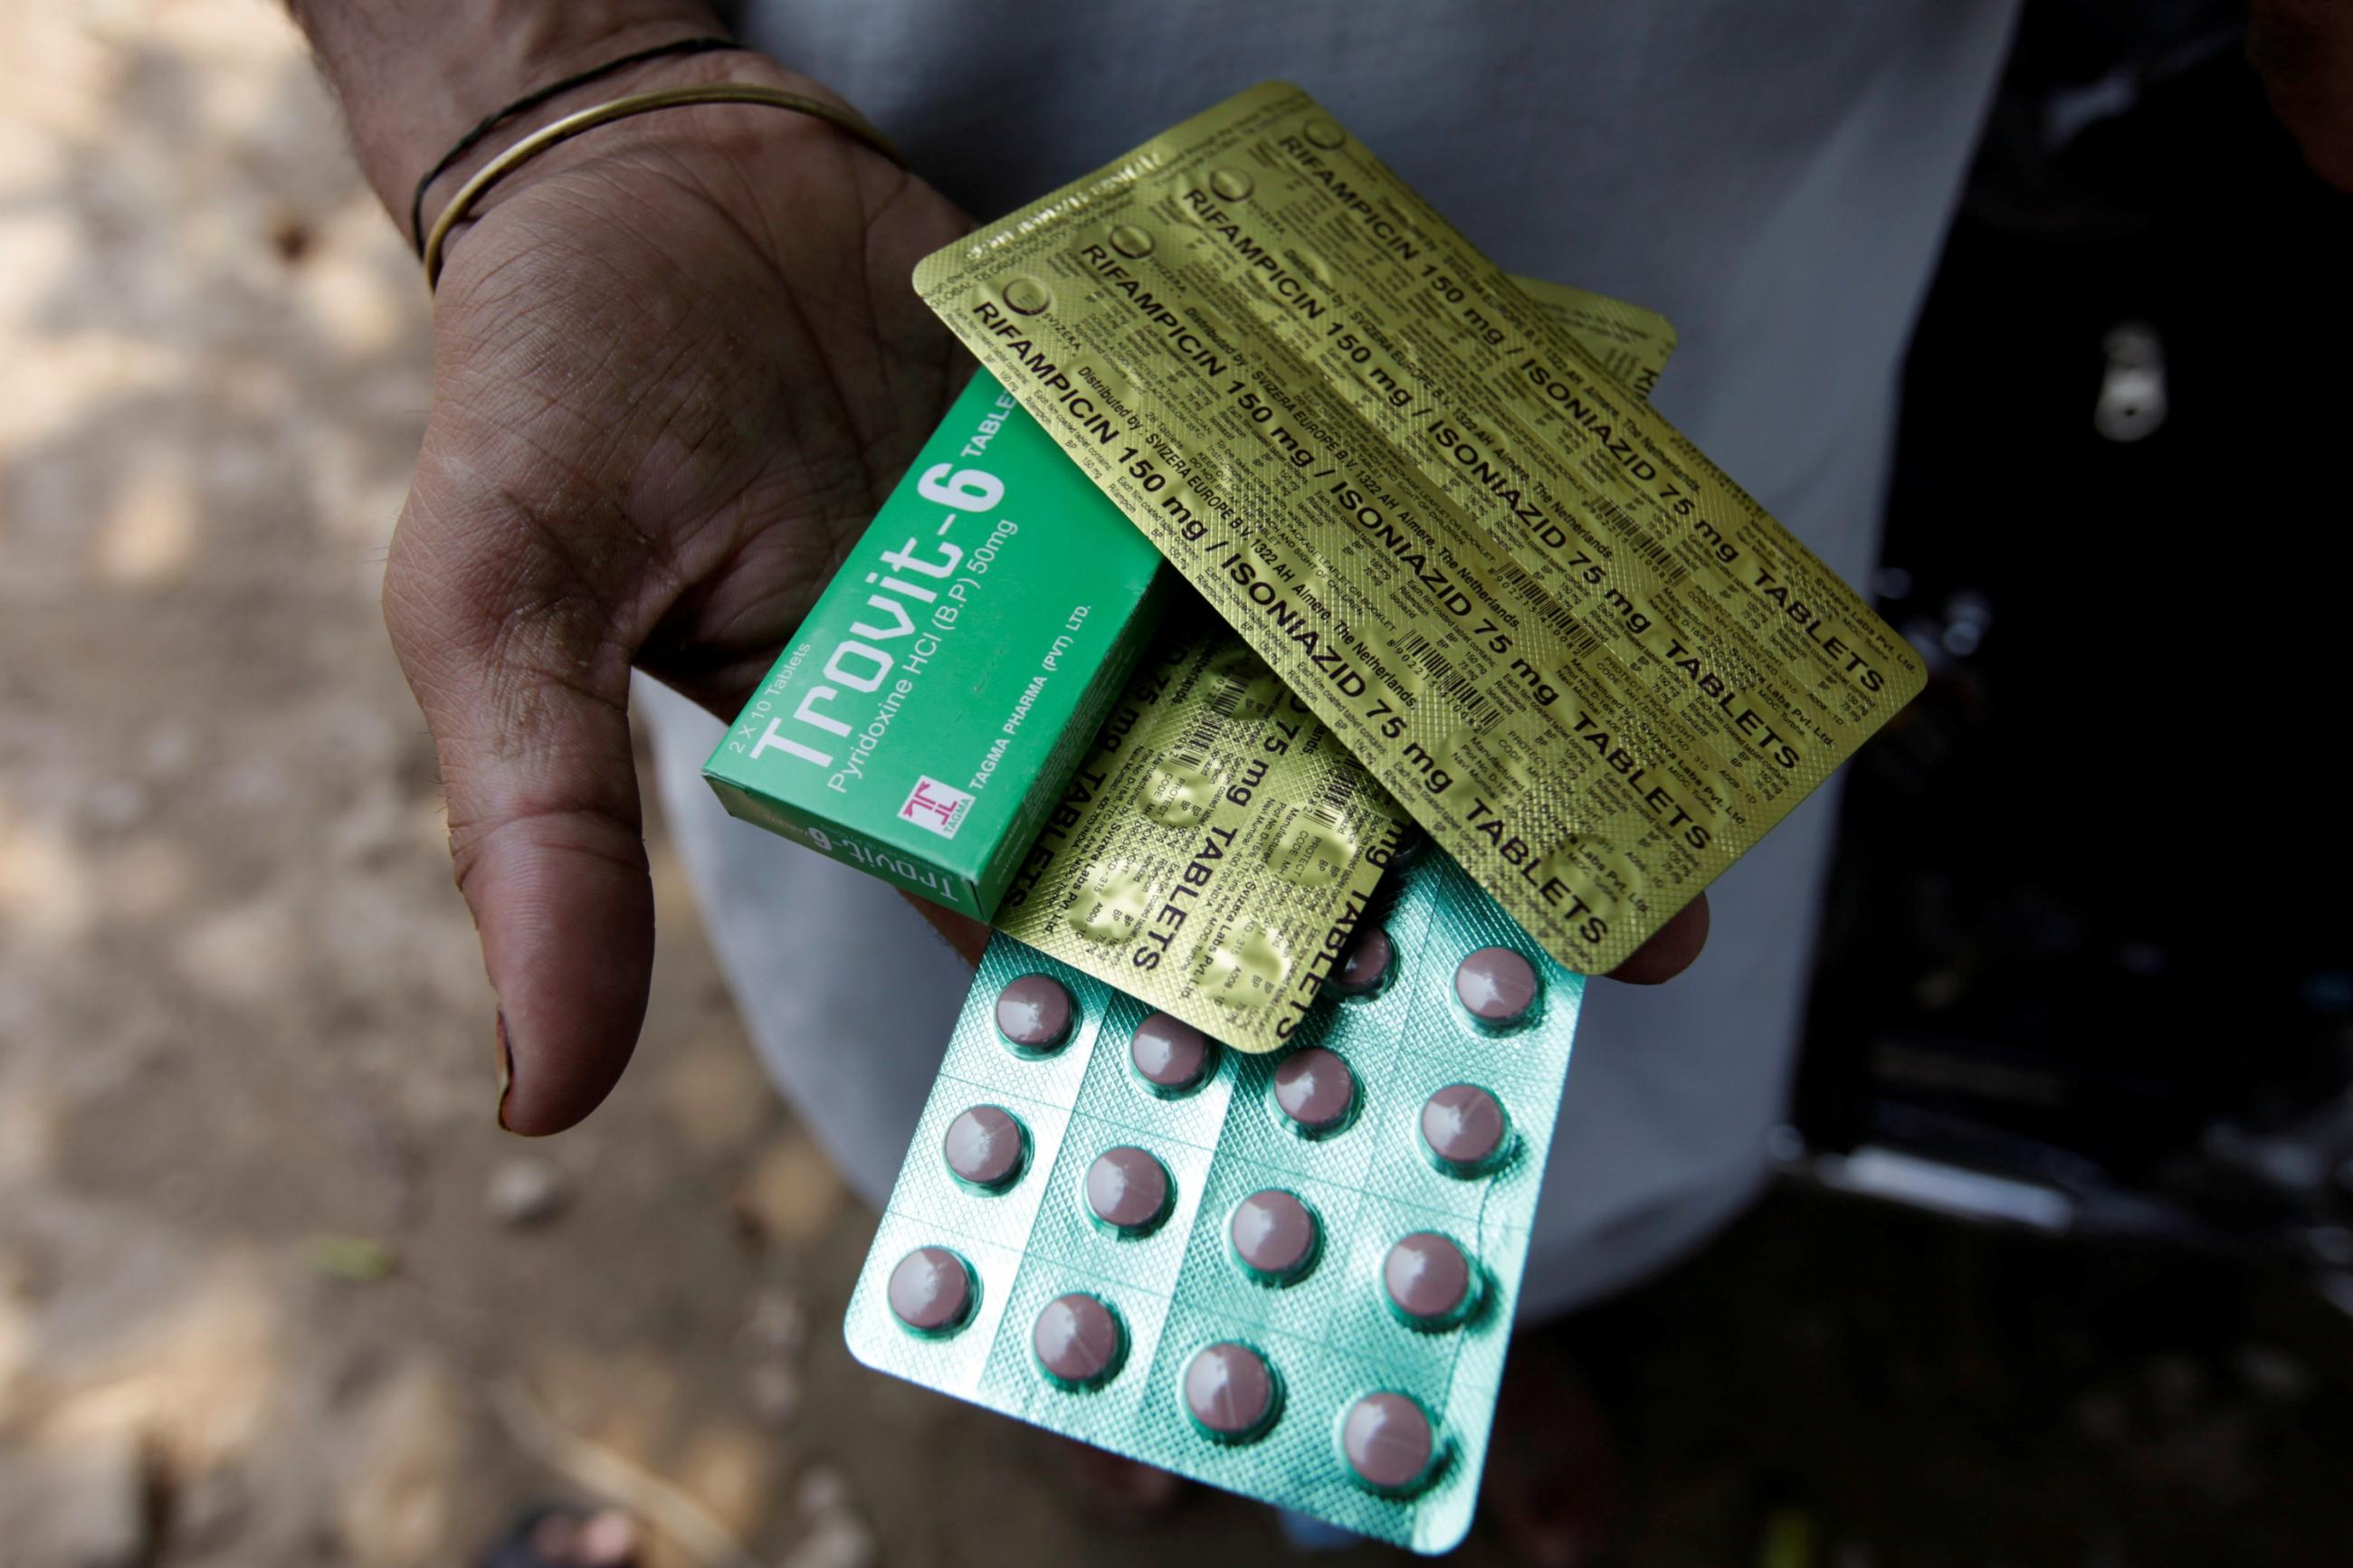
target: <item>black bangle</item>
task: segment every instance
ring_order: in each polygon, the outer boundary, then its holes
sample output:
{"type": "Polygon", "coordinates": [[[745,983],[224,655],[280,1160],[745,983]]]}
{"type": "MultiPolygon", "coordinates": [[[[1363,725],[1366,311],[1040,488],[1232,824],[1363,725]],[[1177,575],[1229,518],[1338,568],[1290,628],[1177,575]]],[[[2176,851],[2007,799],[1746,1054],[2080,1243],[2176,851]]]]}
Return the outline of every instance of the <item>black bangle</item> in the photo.
{"type": "Polygon", "coordinates": [[[500,124],[563,93],[624,68],[656,58],[741,49],[746,47],[732,37],[702,37],[675,41],[628,54],[537,89],[492,112],[467,132],[418,181],[412,202],[411,217],[412,246],[421,258],[426,246],[421,209],[429,186],[500,124]]]}

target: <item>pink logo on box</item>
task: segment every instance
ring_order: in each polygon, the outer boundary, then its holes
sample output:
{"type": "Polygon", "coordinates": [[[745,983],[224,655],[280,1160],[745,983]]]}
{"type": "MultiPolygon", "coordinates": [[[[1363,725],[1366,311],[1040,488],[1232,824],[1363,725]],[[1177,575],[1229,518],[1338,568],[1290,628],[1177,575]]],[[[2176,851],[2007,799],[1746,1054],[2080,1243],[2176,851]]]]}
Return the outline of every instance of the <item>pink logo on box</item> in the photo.
{"type": "Polygon", "coordinates": [[[898,814],[900,817],[946,838],[954,838],[974,799],[972,795],[923,775],[916,783],[898,814]]]}

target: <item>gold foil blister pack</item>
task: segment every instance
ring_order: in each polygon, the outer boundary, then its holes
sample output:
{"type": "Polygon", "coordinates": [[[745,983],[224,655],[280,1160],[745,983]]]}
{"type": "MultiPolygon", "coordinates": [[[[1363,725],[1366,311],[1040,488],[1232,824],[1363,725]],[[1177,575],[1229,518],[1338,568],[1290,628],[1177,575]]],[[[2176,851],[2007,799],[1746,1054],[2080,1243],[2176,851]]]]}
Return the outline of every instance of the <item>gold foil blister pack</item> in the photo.
{"type": "Polygon", "coordinates": [[[1585,973],[1613,968],[1790,809],[1921,687],[1919,661],[1866,605],[1561,325],[1477,253],[1303,91],[1273,83],[1244,93],[919,266],[925,300],[1385,787],[1556,958],[1585,973]]]}
{"type": "Polygon", "coordinates": [[[1175,613],[1123,695],[997,910],[997,928],[1247,1052],[1276,1049],[1314,1001],[1407,829],[1401,812],[1325,727],[1232,631],[1191,602],[1175,613]]]}
{"type": "MultiPolygon", "coordinates": [[[[1318,993],[1400,841],[1407,819],[1394,801],[1235,632],[1195,602],[1171,615],[998,909],[994,923],[1008,934],[1250,1053],[1277,1049],[1318,993]]],[[[1672,353],[1675,333],[1655,312],[1586,291],[1525,278],[1518,286],[1630,385],[1649,389],[1672,353]]]]}

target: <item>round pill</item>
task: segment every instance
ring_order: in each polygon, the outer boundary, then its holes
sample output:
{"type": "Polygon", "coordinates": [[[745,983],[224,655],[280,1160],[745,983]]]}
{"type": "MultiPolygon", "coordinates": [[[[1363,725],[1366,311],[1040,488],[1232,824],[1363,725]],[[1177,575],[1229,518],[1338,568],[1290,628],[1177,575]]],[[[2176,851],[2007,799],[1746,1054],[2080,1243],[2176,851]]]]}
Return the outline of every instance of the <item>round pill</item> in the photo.
{"type": "Polygon", "coordinates": [[[1461,1005],[1478,1019],[1490,1025],[1507,1026],[1521,1022],[1534,1004],[1538,986],[1536,973],[1525,956],[1509,948],[1491,946],[1475,951],[1461,962],[1454,977],[1454,988],[1461,1005]]]}
{"type": "Polygon", "coordinates": [[[1287,1280],[1302,1273],[1313,1260],[1318,1239],[1315,1217],[1296,1195],[1280,1189],[1266,1189],[1250,1195],[1235,1207],[1229,1221],[1229,1236],[1236,1256],[1252,1273],[1271,1279],[1287,1280]]]}
{"type": "Polygon", "coordinates": [[[1335,1053],[1321,1047],[1310,1047],[1293,1054],[1276,1069],[1273,1079],[1275,1099],[1282,1111],[1301,1128],[1311,1132],[1329,1131],[1344,1123],[1354,1105],[1356,1090],[1354,1077],[1344,1061],[1335,1053]]]}
{"type": "Polygon", "coordinates": [[[1386,929],[1377,926],[1366,930],[1356,938],[1325,984],[1331,989],[1343,995],[1362,996],[1377,992],[1385,982],[1395,956],[1395,945],[1386,929]]]}
{"type": "Polygon", "coordinates": [[[1005,1037],[1016,1046],[1033,1050],[1050,1049],[1062,1044],[1069,1032],[1073,1008],[1067,988],[1046,974],[1024,974],[1008,983],[1000,992],[995,1006],[996,1026],[1005,1037]]]}
{"type": "Polygon", "coordinates": [[[1188,1415],[1205,1431],[1216,1437],[1236,1440],[1251,1436],[1265,1426],[1273,1412],[1274,1384],[1271,1372],[1264,1359],[1250,1347],[1229,1341],[1204,1346],[1187,1365],[1183,1379],[1183,1396],[1188,1415]]]}
{"type": "Polygon", "coordinates": [[[1435,1450],[1435,1439],[1428,1416],[1418,1403],[1406,1395],[1383,1392],[1365,1395],[1350,1407],[1343,1422],[1342,1447],[1348,1467],[1364,1484],[1378,1491],[1393,1492],[1410,1489],[1427,1474],[1435,1450]]]}
{"type": "Polygon", "coordinates": [[[1420,1134],[1430,1152],[1444,1166],[1461,1173],[1474,1172],[1494,1160],[1503,1149],[1507,1133],[1507,1119],[1500,1102],[1488,1091],[1472,1084],[1459,1083],[1441,1088],[1426,1101],[1419,1117],[1420,1134]]]}
{"type": "Polygon", "coordinates": [[[1093,1162],[1084,1180],[1088,1208],[1099,1221],[1123,1232],[1140,1233],[1155,1226],[1167,1209],[1171,1184],[1166,1168],[1149,1152],[1132,1146],[1118,1146],[1105,1152],[1093,1162]]]}
{"type": "Polygon", "coordinates": [[[969,1311],[973,1294],[970,1270],[963,1258],[954,1252],[934,1245],[911,1250],[894,1268],[887,1284],[887,1298],[892,1312],[908,1328],[925,1334],[945,1333],[961,1325],[969,1311]]]}
{"type": "Polygon", "coordinates": [[[1472,1275],[1469,1260],[1452,1240],[1435,1232],[1416,1232],[1402,1238],[1390,1248],[1383,1266],[1383,1286],[1393,1307],[1410,1322],[1424,1325],[1443,1325],[1461,1312],[1470,1297],[1472,1275]]]}
{"type": "Polygon", "coordinates": [[[1131,1041],[1131,1060],[1138,1074],[1155,1088],[1177,1093],[1194,1089],[1206,1077],[1211,1056],[1211,1043],[1200,1031],[1166,1013],[1155,1013],[1139,1024],[1131,1041]]]}
{"type": "Polygon", "coordinates": [[[1019,1172],[1024,1152],[1021,1124],[1010,1114],[994,1105],[976,1105],[965,1110],[950,1123],[944,1139],[944,1156],[952,1173],[964,1182],[987,1189],[1007,1185],[1019,1172]]]}
{"type": "Polygon", "coordinates": [[[1085,1293],[1071,1293],[1053,1299],[1040,1312],[1032,1329],[1032,1349],[1041,1368],[1056,1382],[1075,1387],[1091,1386],[1106,1379],[1117,1367],[1124,1350],[1124,1335],[1118,1320],[1100,1299],[1085,1293]]]}

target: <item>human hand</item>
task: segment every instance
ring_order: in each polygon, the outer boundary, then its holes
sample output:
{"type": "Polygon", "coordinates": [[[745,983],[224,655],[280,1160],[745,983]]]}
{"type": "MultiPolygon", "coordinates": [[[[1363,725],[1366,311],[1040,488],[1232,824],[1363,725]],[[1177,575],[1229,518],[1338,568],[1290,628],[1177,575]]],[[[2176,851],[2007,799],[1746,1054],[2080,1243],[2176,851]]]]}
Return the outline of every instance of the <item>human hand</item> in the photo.
{"type": "MultiPolygon", "coordinates": [[[[450,243],[436,301],[437,386],[423,447],[387,564],[385,619],[440,756],[458,882],[474,913],[498,1006],[501,1123],[520,1132],[554,1132],[592,1110],[627,1065],[643,1016],[653,950],[652,908],[626,714],[628,669],[643,668],[726,717],[738,709],[952,397],[966,362],[909,288],[913,262],[970,226],[940,195],[824,121],[764,107],[669,110],[607,126],[541,155],[496,187],[450,243]]],[[[749,52],[650,64],[585,95],[587,101],[676,81],[748,80],[824,96],[824,89],[749,52]]],[[[423,162],[398,114],[366,115],[367,79],[343,86],[372,175],[396,212],[423,162]]],[[[1655,983],[1684,968],[1705,936],[1704,900],[1629,961],[1619,977],[1655,983]]],[[[612,58],[693,19],[659,16],[570,43],[573,60],[612,58]]],[[[463,69],[497,79],[476,50],[450,49],[435,18],[388,11],[463,69]]],[[[379,58],[383,40],[365,34],[336,51],[326,11],[307,18],[330,63],[379,58]]],[[[928,906],[925,911],[967,958],[977,959],[986,929],[928,906]]],[[[565,73],[538,61],[513,74],[539,80],[565,73]]]]}
{"type": "MultiPolygon", "coordinates": [[[[522,166],[452,240],[435,302],[436,390],[415,479],[392,546],[384,595],[387,625],[439,754],[458,883],[474,914],[499,1008],[502,1124],[522,1132],[559,1131],[593,1110],[627,1064],[643,1015],[653,949],[652,906],[625,703],[633,663],[727,716],[738,708],[950,400],[965,360],[909,288],[913,262],[969,226],[938,193],[821,121],[773,109],[735,106],[659,111],[602,128],[522,166]]],[[[664,80],[750,79],[813,94],[823,90],[752,55],[681,61],[664,80]]]]}

